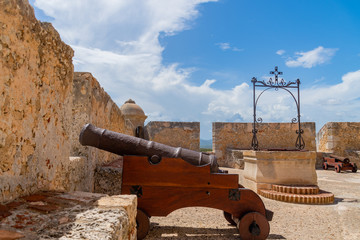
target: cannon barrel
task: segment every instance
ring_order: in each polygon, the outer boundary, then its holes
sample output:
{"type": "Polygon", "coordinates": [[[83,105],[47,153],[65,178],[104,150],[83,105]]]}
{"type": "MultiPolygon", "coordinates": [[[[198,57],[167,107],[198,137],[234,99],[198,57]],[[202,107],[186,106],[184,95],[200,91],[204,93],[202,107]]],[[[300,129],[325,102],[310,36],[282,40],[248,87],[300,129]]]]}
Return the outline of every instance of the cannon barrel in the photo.
{"type": "Polygon", "coordinates": [[[349,162],[350,160],[350,159],[346,157],[342,157],[337,155],[330,155],[331,158],[336,158],[334,159],[339,160],[343,162],[345,161],[349,162]]]}
{"type": "Polygon", "coordinates": [[[210,165],[211,172],[220,172],[218,164],[214,155],[211,155],[179,147],[177,148],[163,144],[119,133],[100,128],[97,127],[91,124],[85,124],[81,131],[79,139],[80,143],[85,146],[91,146],[120,155],[139,155],[151,157],[155,156],[159,157],[180,158],[193,165],[200,166],[210,165]]]}

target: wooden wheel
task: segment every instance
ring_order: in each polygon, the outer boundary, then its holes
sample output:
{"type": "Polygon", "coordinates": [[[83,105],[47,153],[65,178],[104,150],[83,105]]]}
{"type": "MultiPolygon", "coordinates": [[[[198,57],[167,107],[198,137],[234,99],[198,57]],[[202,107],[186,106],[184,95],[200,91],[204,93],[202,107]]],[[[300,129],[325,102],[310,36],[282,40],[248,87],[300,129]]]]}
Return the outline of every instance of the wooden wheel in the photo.
{"type": "Polygon", "coordinates": [[[270,230],[270,226],[265,216],[257,212],[251,212],[249,213],[248,213],[243,216],[238,224],[238,228],[241,239],[263,240],[266,239],[269,234],[270,230]]]}
{"type": "Polygon", "coordinates": [[[140,240],[145,238],[149,231],[150,227],[150,223],[149,218],[146,213],[141,210],[142,209],[137,209],[136,221],[137,227],[137,239],[140,240]]]}
{"type": "Polygon", "coordinates": [[[353,165],[352,172],[356,173],[357,171],[357,165],[354,163],[353,165]]]}
{"type": "Polygon", "coordinates": [[[236,226],[236,224],[234,220],[232,219],[232,215],[230,213],[223,211],[224,216],[225,218],[231,225],[236,226]]]}
{"type": "Polygon", "coordinates": [[[326,170],[328,169],[328,165],[325,161],[323,164],[323,169],[326,170]]]}
{"type": "Polygon", "coordinates": [[[341,169],[340,165],[336,165],[335,167],[335,171],[338,173],[342,172],[341,171],[341,169]]]}

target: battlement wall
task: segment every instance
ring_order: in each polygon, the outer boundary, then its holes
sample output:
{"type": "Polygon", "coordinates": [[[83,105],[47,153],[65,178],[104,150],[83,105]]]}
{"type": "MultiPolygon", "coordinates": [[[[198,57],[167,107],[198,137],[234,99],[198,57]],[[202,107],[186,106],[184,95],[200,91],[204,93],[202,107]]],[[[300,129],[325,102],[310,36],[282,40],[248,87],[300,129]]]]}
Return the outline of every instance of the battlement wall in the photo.
{"type": "Polygon", "coordinates": [[[82,189],[84,191],[93,191],[94,181],[94,171],[96,167],[113,161],[121,157],[106,151],[99,150],[93,147],[82,146],[79,141],[79,135],[82,128],[86,123],[91,123],[98,127],[131,135],[132,131],[125,127],[125,122],[124,117],[120,109],[116,104],[100,85],[98,81],[93,77],[91,73],[81,72],[74,72],[73,89],[72,123],[70,137],[71,135],[71,156],[81,156],[85,158],[86,162],[84,170],[86,174],[84,177],[82,189]]]}
{"type": "Polygon", "coordinates": [[[0,1],[0,51],[0,148],[0,202],[10,200],[20,195],[27,194],[42,189],[54,189],[61,188],[67,184],[65,176],[60,177],[69,166],[70,144],[68,140],[70,136],[69,130],[71,125],[73,73],[73,67],[72,63],[73,51],[69,46],[62,42],[59,35],[51,24],[37,21],[32,8],[27,1],[0,1]]]}
{"type": "MultiPolygon", "coordinates": [[[[252,137],[253,123],[241,123],[219,122],[213,122],[213,151],[214,151],[220,166],[226,166],[226,155],[229,149],[235,149],[242,150],[251,149],[252,137]]],[[[257,140],[258,139],[260,149],[295,149],[295,145],[297,137],[296,131],[298,128],[298,124],[286,123],[261,123],[258,126],[257,140]]],[[[303,137],[305,144],[305,150],[316,151],[316,143],[315,139],[316,133],[314,122],[306,122],[301,123],[301,127],[304,131],[303,137]]]]}
{"type": "Polygon", "coordinates": [[[145,127],[145,139],[169,145],[175,147],[180,147],[190,149],[195,151],[199,151],[200,147],[200,122],[179,122],[157,121],[150,121],[145,127]]]}
{"type": "Polygon", "coordinates": [[[110,161],[118,156],[109,154],[102,151],[81,146],[78,142],[78,138],[82,125],[88,122],[92,122],[98,126],[112,130],[127,133],[124,124],[121,111],[100,86],[96,79],[87,73],[74,73],[72,61],[73,50],[61,40],[60,36],[50,23],[42,23],[35,18],[33,9],[26,0],[0,1],[0,153],[0,202],[6,202],[18,197],[42,190],[62,190],[66,191],[79,190],[89,191],[92,187],[92,171],[95,165],[110,161]]]}
{"type": "Polygon", "coordinates": [[[328,122],[321,128],[317,134],[318,149],[316,149],[320,152],[331,153],[342,156],[360,158],[360,122],[328,122]]]}

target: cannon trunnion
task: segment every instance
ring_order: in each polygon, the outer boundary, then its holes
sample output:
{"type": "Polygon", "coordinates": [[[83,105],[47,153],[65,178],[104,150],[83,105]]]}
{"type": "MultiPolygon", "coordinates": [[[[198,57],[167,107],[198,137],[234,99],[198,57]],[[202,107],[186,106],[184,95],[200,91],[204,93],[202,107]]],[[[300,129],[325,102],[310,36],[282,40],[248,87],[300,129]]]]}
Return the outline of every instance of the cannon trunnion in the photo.
{"type": "MultiPolygon", "coordinates": [[[[152,156],[143,153],[136,154],[137,147],[136,145],[131,148],[131,154],[125,153],[129,149],[121,149],[116,152],[123,152],[123,170],[121,192],[123,194],[136,194],[138,198],[138,211],[136,219],[137,223],[137,238],[141,239],[145,238],[150,228],[149,218],[152,216],[166,216],[175,210],[186,207],[208,207],[223,210],[226,220],[230,223],[237,226],[242,239],[265,239],[269,234],[270,228],[268,220],[271,220],[272,212],[265,209],[265,207],[260,197],[254,192],[238,184],[238,174],[229,174],[219,170],[215,171],[216,159],[213,159],[206,164],[200,162],[207,160],[196,159],[200,164],[196,165],[191,159],[185,160],[178,157],[167,157],[161,154],[157,155],[156,153],[152,156]],[[152,158],[159,160],[154,162],[152,158]]],[[[89,125],[85,125],[81,133],[80,142],[84,145],[90,145],[83,143],[92,141],[85,139],[88,134],[84,134],[86,127],[89,131],[89,125]]],[[[100,146],[102,145],[97,140],[92,142],[100,146]]],[[[119,143],[113,143],[112,146],[119,146],[119,143]]],[[[105,131],[96,131],[102,135],[105,131]]],[[[197,156],[201,156],[198,152],[197,156]]],[[[93,127],[90,129],[97,129],[93,127]]]]}

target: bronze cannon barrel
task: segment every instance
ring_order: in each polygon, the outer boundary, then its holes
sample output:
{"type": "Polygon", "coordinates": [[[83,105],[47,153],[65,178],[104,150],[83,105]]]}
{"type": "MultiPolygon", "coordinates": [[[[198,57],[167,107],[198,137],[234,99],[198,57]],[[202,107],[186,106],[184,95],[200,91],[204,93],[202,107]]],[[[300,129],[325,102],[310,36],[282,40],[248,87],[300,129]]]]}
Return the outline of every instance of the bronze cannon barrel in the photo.
{"type": "Polygon", "coordinates": [[[155,156],[159,157],[180,158],[193,165],[200,166],[210,165],[211,172],[219,172],[219,167],[217,162],[215,156],[179,147],[177,148],[163,144],[115,132],[100,128],[97,127],[91,124],[86,124],[81,131],[79,139],[80,143],[85,146],[91,146],[120,155],[141,155],[151,157],[155,156]]]}

